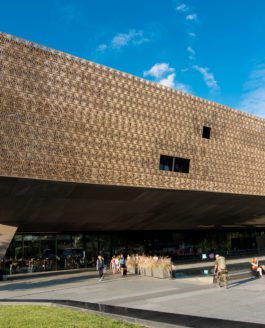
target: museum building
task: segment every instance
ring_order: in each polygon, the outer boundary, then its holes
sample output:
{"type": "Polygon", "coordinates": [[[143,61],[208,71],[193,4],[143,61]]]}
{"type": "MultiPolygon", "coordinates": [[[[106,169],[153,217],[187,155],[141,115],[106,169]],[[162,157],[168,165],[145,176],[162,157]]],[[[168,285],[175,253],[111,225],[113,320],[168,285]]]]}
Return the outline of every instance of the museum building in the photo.
{"type": "Polygon", "coordinates": [[[198,258],[203,253],[214,250],[228,254],[255,253],[264,251],[265,241],[265,120],[230,108],[159,84],[6,34],[0,33],[0,224],[0,255],[3,265],[14,262],[14,272],[20,272],[29,266],[29,261],[42,261],[46,258],[45,266],[51,269],[93,264],[96,255],[100,252],[107,258],[116,253],[136,253],[165,254],[177,258],[198,258]]]}

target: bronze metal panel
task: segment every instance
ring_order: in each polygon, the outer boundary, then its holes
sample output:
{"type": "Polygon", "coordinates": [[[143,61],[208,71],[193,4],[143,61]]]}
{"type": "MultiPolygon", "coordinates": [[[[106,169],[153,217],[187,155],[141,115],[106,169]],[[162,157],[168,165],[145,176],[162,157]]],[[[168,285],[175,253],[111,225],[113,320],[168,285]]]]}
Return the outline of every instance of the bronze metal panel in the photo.
{"type": "Polygon", "coordinates": [[[92,184],[112,185],[179,190],[189,190],[251,195],[265,195],[265,120],[198,97],[159,85],[113,69],[1,33],[0,38],[0,65],[1,69],[0,86],[0,175],[5,176],[60,181],[68,181],[92,184]],[[186,158],[190,159],[190,174],[159,171],[159,159],[161,154],[186,158]],[[210,140],[201,138],[203,125],[211,127],[211,136],[210,140]]]}

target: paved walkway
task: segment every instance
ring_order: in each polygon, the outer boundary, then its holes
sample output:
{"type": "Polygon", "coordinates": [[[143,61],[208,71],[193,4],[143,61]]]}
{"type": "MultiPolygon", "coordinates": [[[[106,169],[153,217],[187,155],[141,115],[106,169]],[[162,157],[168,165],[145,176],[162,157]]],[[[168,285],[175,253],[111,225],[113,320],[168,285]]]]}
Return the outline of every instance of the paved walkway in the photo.
{"type": "MultiPolygon", "coordinates": [[[[200,268],[209,267],[213,267],[214,262],[214,258],[213,260],[209,260],[192,263],[177,263],[176,262],[175,267],[177,270],[190,269],[200,268]]],[[[246,264],[246,268],[247,268],[249,263],[254,256],[247,256],[249,257],[245,257],[234,259],[227,259],[226,261],[227,265],[240,264],[246,264]]],[[[265,256],[256,256],[259,262],[264,262],[265,260],[265,256]]]]}
{"type": "Polygon", "coordinates": [[[118,275],[113,276],[108,274],[103,282],[99,282],[94,276],[95,272],[84,272],[86,273],[73,274],[50,277],[46,277],[16,281],[0,282],[0,299],[16,299],[71,300],[100,303],[105,304],[139,309],[143,309],[173,313],[247,322],[265,324],[265,313],[264,309],[265,301],[265,278],[259,279],[247,279],[244,281],[232,281],[228,290],[221,288],[216,288],[211,282],[211,278],[197,278],[166,280],[137,276],[122,277],[118,275]]]}

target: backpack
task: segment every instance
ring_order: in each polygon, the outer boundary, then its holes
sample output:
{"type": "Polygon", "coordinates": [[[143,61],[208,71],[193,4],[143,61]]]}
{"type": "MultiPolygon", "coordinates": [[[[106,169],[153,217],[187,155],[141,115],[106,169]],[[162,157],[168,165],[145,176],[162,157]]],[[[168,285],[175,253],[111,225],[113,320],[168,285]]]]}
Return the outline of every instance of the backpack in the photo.
{"type": "Polygon", "coordinates": [[[218,266],[218,270],[226,270],[226,262],[224,257],[223,256],[219,256],[217,260],[218,266]]]}

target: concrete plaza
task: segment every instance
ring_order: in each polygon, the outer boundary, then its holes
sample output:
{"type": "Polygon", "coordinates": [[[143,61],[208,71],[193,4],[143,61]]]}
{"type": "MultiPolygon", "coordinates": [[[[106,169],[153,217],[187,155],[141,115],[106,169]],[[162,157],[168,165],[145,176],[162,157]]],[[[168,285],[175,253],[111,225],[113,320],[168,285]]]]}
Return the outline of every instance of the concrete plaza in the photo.
{"type": "Polygon", "coordinates": [[[265,324],[265,313],[264,309],[265,299],[265,278],[259,279],[247,279],[239,281],[232,281],[229,286],[230,289],[218,288],[213,285],[211,279],[206,277],[168,280],[162,280],[154,278],[135,276],[131,275],[124,278],[119,275],[115,275],[107,274],[104,281],[100,282],[95,276],[95,272],[92,271],[75,274],[62,275],[12,281],[4,281],[0,283],[0,300],[70,300],[99,303],[124,307],[157,311],[179,314],[191,315],[208,318],[212,318],[262,324],[265,324]]]}

